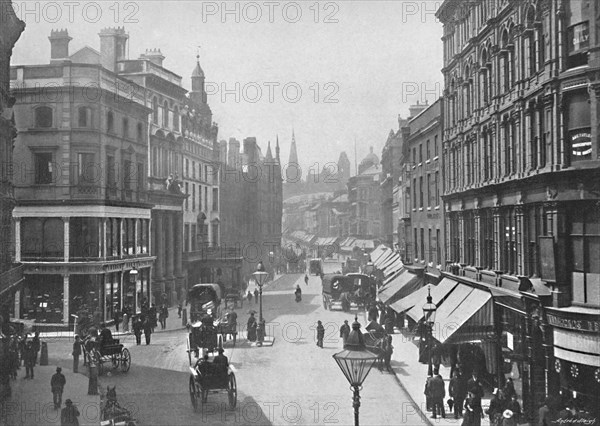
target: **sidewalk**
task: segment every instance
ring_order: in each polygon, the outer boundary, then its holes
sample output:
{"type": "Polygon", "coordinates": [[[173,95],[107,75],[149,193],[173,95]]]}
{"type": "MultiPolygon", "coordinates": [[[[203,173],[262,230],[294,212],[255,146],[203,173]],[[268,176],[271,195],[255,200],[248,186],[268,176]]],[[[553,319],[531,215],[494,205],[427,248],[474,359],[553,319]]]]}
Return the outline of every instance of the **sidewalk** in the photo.
{"type": "MultiPolygon", "coordinates": [[[[50,383],[52,375],[56,372],[56,365],[42,366],[37,365],[34,369],[34,380],[24,379],[25,371],[24,366],[19,370],[17,380],[11,380],[12,396],[6,402],[0,411],[0,424],[19,426],[32,425],[61,425],[60,410],[55,410],[53,404],[53,397],[50,391],[50,383]]],[[[71,399],[80,412],[78,419],[80,425],[99,425],[100,399],[99,395],[92,396],[88,395],[88,378],[82,374],[75,374],[69,369],[63,367],[62,372],[66,379],[66,384],[62,399],[62,409],[67,398],[71,399]]]]}
{"type": "MultiPolygon", "coordinates": [[[[448,412],[448,406],[445,404],[446,414],[446,419],[439,418],[435,419],[431,419],[431,412],[426,411],[426,404],[424,392],[425,382],[427,375],[428,365],[419,363],[418,360],[418,346],[413,341],[412,335],[396,331],[396,334],[392,335],[394,349],[391,363],[394,373],[402,386],[422,412],[431,425],[440,426],[459,426],[462,422],[462,418],[455,420],[453,412],[448,412]]],[[[449,398],[448,392],[450,368],[440,365],[440,374],[444,379],[446,387],[446,395],[444,402],[449,398]]],[[[482,398],[482,405],[484,413],[489,406],[489,398],[482,398]]],[[[487,414],[480,424],[483,426],[489,426],[489,418],[487,414]]]]}

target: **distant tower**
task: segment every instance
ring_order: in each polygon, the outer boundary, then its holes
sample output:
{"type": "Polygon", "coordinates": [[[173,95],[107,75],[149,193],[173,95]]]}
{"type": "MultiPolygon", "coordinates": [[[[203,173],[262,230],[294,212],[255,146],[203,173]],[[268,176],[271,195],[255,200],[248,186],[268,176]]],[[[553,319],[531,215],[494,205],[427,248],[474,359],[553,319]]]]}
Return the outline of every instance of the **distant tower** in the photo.
{"type": "Polygon", "coordinates": [[[276,146],[275,150],[276,154],[276,161],[279,165],[280,163],[280,150],[278,136],[277,134],[276,141],[276,146]]]}
{"type": "Polygon", "coordinates": [[[294,130],[292,132],[292,140],[290,150],[289,160],[288,164],[286,168],[286,181],[289,183],[299,183],[302,175],[298,160],[296,144],[294,130]]]}
{"type": "Polygon", "coordinates": [[[205,76],[204,72],[201,67],[199,61],[199,55],[196,55],[197,63],[191,77],[192,83],[192,89],[190,93],[192,101],[196,103],[201,105],[206,103],[205,80],[205,76]]]}
{"type": "Polygon", "coordinates": [[[350,169],[351,165],[346,153],[345,152],[341,152],[337,165],[338,167],[338,175],[339,181],[345,185],[350,177],[351,173],[350,169]]]}

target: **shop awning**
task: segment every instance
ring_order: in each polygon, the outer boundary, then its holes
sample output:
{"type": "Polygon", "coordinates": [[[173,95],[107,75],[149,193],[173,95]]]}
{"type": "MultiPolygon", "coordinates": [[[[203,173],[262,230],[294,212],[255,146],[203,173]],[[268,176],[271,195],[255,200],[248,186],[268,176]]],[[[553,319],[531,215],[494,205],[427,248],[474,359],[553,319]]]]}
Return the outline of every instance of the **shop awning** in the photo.
{"type": "Polygon", "coordinates": [[[454,290],[457,296],[450,295],[441,305],[436,314],[436,320],[433,330],[433,337],[441,343],[452,341],[457,342],[461,336],[466,336],[465,342],[472,340],[471,335],[482,330],[489,329],[493,323],[492,306],[492,297],[490,292],[473,288],[460,283],[458,288],[454,290]]]}
{"type": "Polygon", "coordinates": [[[574,363],[593,366],[594,367],[600,367],[600,336],[596,333],[585,333],[557,328],[553,328],[554,346],[554,357],[574,363]]]}
{"type": "Polygon", "coordinates": [[[390,256],[378,266],[376,265],[378,269],[382,270],[383,271],[394,263],[400,260],[400,256],[396,253],[394,253],[390,256]]]}
{"type": "Polygon", "coordinates": [[[387,280],[392,278],[396,276],[398,272],[402,270],[404,266],[399,257],[395,262],[386,268],[383,272],[384,272],[384,276],[387,280]]]}
{"type": "Polygon", "coordinates": [[[379,299],[384,303],[389,304],[403,298],[420,289],[424,284],[424,279],[406,270],[405,270],[384,288],[379,294],[379,299]]]}
{"type": "Polygon", "coordinates": [[[385,245],[382,244],[375,248],[371,254],[371,259],[374,264],[377,264],[378,259],[384,255],[384,254],[388,254],[392,252],[392,251],[388,249],[385,245]]]}
{"type": "Polygon", "coordinates": [[[379,268],[384,262],[392,256],[393,256],[394,252],[391,250],[385,250],[385,251],[381,253],[376,257],[371,254],[371,258],[375,266],[379,268]]]}
{"type": "MultiPolygon", "coordinates": [[[[443,318],[447,316],[450,312],[450,306],[456,306],[462,302],[469,294],[471,292],[472,288],[462,284],[459,284],[455,281],[446,277],[438,286],[432,287],[431,293],[432,301],[438,308],[436,312],[436,317],[443,318]]],[[[407,312],[407,315],[416,322],[419,322],[423,317],[422,305],[417,305],[407,312]]]]}
{"type": "Polygon", "coordinates": [[[421,288],[411,293],[397,301],[388,305],[397,313],[402,313],[416,306],[421,306],[425,303],[428,292],[428,287],[434,288],[432,284],[421,288]]]}

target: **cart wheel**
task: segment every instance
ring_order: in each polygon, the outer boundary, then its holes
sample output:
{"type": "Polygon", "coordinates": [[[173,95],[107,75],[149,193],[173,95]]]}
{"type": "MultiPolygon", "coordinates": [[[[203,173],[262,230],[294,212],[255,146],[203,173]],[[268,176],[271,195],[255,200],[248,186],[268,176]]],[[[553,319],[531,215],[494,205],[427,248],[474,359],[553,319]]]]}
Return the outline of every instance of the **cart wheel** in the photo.
{"type": "Polygon", "coordinates": [[[189,384],[189,390],[191,402],[193,407],[194,411],[196,411],[198,406],[198,398],[195,380],[193,375],[190,375],[189,384]]]}
{"type": "Polygon", "coordinates": [[[123,348],[121,354],[120,365],[121,363],[121,371],[124,373],[128,372],[131,364],[131,356],[129,351],[125,348],[123,348]]]}
{"type": "Polygon", "coordinates": [[[235,375],[232,372],[229,376],[228,392],[228,396],[230,409],[235,409],[237,402],[237,387],[235,375]]]}

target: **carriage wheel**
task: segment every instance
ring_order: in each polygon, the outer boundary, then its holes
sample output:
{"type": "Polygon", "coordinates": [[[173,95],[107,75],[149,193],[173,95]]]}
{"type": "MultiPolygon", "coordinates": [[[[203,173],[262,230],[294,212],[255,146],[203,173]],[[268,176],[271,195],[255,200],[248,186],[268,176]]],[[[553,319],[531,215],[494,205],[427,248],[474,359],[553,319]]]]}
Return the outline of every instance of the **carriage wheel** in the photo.
{"type": "Polygon", "coordinates": [[[232,372],[229,376],[228,391],[228,396],[230,409],[235,409],[237,402],[237,387],[235,375],[232,372]]]}
{"type": "Polygon", "coordinates": [[[124,373],[128,372],[131,364],[131,356],[129,351],[125,348],[123,348],[121,354],[120,365],[121,363],[121,371],[124,373]]]}
{"type": "Polygon", "coordinates": [[[198,397],[195,380],[193,375],[190,375],[189,384],[189,390],[191,402],[193,407],[194,411],[196,411],[198,406],[198,397]]]}

